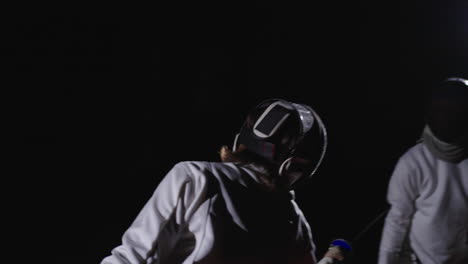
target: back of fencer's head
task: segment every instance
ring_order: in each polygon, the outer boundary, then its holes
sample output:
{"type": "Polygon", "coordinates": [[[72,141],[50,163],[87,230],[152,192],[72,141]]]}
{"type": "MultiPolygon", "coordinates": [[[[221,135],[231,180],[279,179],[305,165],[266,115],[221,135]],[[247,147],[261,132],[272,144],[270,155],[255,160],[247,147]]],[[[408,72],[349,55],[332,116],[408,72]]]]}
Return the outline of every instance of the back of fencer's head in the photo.
{"type": "Polygon", "coordinates": [[[315,172],[321,163],[327,148],[327,134],[325,126],[316,112],[308,105],[295,103],[279,99],[270,99],[262,102],[250,110],[240,130],[235,139],[233,146],[234,152],[224,151],[221,152],[222,160],[227,161],[231,157],[247,158],[251,161],[254,160],[258,163],[263,164],[272,169],[273,175],[289,177],[292,185],[299,179],[303,179],[310,178],[315,172]],[[239,150],[243,150],[242,155],[237,155],[239,150]],[[228,155],[224,155],[227,159],[223,158],[223,153],[228,155]]]}
{"type": "Polygon", "coordinates": [[[232,147],[232,152],[224,148],[221,153],[222,160],[242,159],[246,162],[251,162],[274,166],[279,164],[286,159],[298,141],[300,126],[300,121],[291,104],[291,109],[279,109],[285,112],[279,113],[270,107],[276,102],[280,102],[284,105],[289,107],[290,103],[282,100],[270,99],[272,100],[266,100],[255,106],[250,109],[246,116],[238,134],[237,134],[232,147]],[[257,134],[258,127],[262,127],[262,123],[264,129],[266,125],[270,130],[275,132],[270,134],[264,130],[262,131],[268,134],[263,137],[257,134]],[[270,129],[277,125],[277,129],[270,129]]]}
{"type": "Polygon", "coordinates": [[[436,137],[446,142],[457,142],[460,138],[464,138],[468,133],[468,81],[462,78],[448,78],[442,82],[433,89],[428,101],[426,113],[426,122],[436,137]]]}
{"type": "MultiPolygon", "coordinates": [[[[299,140],[301,127],[301,121],[297,115],[296,110],[292,109],[288,116],[275,133],[271,136],[267,138],[260,138],[255,132],[261,124],[262,117],[265,123],[268,116],[273,116],[274,109],[268,109],[274,102],[291,103],[281,100],[266,100],[250,110],[245,119],[241,132],[239,143],[243,143],[250,151],[265,159],[265,162],[269,162],[275,164],[281,164],[289,156],[299,140]],[[269,147],[270,146],[274,148],[270,154],[269,147]],[[254,143],[251,141],[257,141],[254,143]]],[[[277,120],[273,121],[269,120],[273,127],[280,121],[281,117],[277,120]]]]}

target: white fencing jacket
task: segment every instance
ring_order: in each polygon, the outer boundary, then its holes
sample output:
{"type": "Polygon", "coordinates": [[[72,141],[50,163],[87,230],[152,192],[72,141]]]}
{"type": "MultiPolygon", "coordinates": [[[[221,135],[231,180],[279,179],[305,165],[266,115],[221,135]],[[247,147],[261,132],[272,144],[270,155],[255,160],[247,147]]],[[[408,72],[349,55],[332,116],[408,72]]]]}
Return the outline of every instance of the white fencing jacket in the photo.
{"type": "Polygon", "coordinates": [[[468,264],[468,158],[458,163],[450,163],[436,158],[422,142],[410,149],[401,157],[396,166],[389,185],[387,198],[392,207],[386,218],[379,254],[379,264],[396,264],[411,263],[409,251],[414,253],[422,264],[468,264]]]}
{"type": "Polygon", "coordinates": [[[310,228],[303,214],[295,202],[292,191],[281,195],[270,195],[259,190],[255,174],[258,168],[252,165],[241,165],[233,163],[201,162],[190,161],[176,164],[158,186],[153,195],[123,236],[121,245],[112,250],[112,254],[104,259],[100,264],[121,264],[152,263],[174,264],[205,263],[315,263],[315,249],[310,228]]]}

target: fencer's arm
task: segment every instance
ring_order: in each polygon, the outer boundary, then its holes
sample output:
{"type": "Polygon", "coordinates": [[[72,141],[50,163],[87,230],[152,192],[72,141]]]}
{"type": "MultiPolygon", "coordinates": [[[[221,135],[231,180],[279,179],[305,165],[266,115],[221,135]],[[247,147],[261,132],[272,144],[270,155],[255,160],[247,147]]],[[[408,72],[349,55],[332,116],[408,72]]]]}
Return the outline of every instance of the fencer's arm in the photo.
{"type": "Polygon", "coordinates": [[[400,159],[395,168],[389,183],[387,198],[391,208],[385,220],[379,252],[378,264],[394,264],[401,263],[406,256],[405,246],[407,242],[407,238],[412,217],[415,210],[414,203],[419,194],[419,188],[420,176],[414,167],[413,169],[406,159],[400,159]]]}
{"type": "Polygon", "coordinates": [[[336,262],[334,262],[335,260],[333,258],[329,257],[325,257],[321,259],[317,264],[332,264],[336,262]]]}
{"type": "Polygon", "coordinates": [[[324,256],[317,264],[328,264],[341,263],[341,261],[345,260],[345,256],[347,256],[351,250],[351,245],[346,241],[342,239],[335,239],[330,245],[330,246],[324,256]]]}
{"type": "Polygon", "coordinates": [[[122,244],[112,250],[112,254],[102,260],[101,264],[122,264],[155,263],[157,260],[157,255],[155,251],[159,234],[164,227],[171,215],[181,208],[187,208],[187,205],[190,201],[193,190],[191,187],[191,180],[184,167],[177,163],[161,182],[150,199],[145,205],[131,225],[124,234],[122,238],[122,244]]]}
{"type": "Polygon", "coordinates": [[[317,264],[331,264],[338,263],[338,261],[342,261],[344,258],[338,248],[330,247],[325,255],[317,264]]]}

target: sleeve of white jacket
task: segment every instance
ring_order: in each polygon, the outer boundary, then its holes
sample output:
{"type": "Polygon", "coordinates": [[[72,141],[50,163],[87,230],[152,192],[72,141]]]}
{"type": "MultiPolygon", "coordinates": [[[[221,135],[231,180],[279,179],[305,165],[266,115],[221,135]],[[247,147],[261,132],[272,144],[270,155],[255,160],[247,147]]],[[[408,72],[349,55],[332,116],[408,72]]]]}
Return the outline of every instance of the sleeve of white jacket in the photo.
{"type": "Polygon", "coordinates": [[[335,263],[334,259],[330,257],[325,257],[321,259],[317,264],[331,264],[335,263]]]}
{"type": "Polygon", "coordinates": [[[391,178],[388,189],[387,198],[391,208],[386,218],[379,250],[379,264],[394,264],[405,263],[409,257],[407,249],[407,238],[409,231],[411,220],[415,210],[415,200],[419,194],[418,187],[418,176],[413,168],[411,170],[407,160],[403,158],[398,161],[391,178]]]}
{"type": "MultiPolygon", "coordinates": [[[[122,240],[122,244],[112,250],[112,254],[104,259],[100,264],[126,264],[149,263],[156,262],[156,257],[155,251],[159,234],[167,221],[173,214],[181,215],[180,208],[187,208],[194,192],[191,179],[186,169],[179,163],[172,168],[159,185],[152,196],[140,212],[132,224],[123,235],[122,240]]],[[[183,219],[183,216],[179,216],[178,219],[183,219]]]]}

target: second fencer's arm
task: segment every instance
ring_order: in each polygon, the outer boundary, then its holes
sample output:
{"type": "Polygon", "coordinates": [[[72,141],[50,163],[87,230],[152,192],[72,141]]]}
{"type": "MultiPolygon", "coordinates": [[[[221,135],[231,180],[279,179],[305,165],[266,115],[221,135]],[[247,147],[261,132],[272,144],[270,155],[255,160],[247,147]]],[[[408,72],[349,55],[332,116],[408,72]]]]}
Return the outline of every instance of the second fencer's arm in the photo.
{"type": "Polygon", "coordinates": [[[391,208],[385,220],[379,252],[379,264],[394,264],[401,263],[403,259],[408,258],[405,248],[412,218],[415,211],[415,201],[419,194],[419,175],[416,169],[412,168],[405,159],[400,159],[397,164],[391,177],[388,189],[387,199],[391,206],[391,208]]]}

